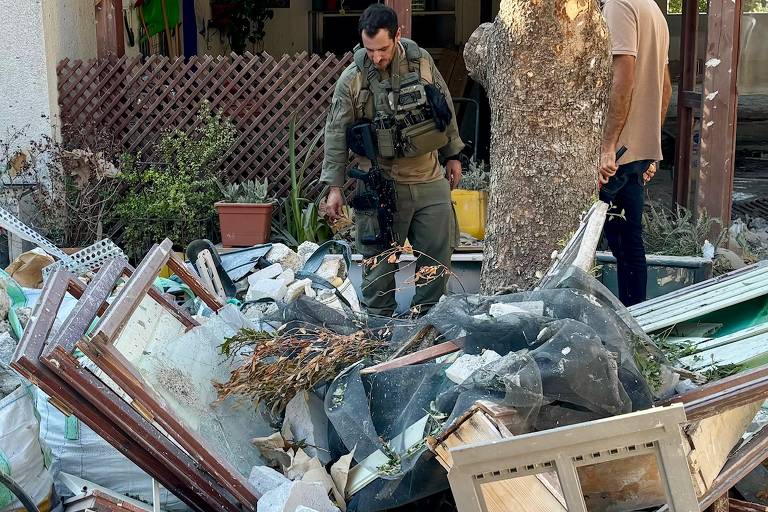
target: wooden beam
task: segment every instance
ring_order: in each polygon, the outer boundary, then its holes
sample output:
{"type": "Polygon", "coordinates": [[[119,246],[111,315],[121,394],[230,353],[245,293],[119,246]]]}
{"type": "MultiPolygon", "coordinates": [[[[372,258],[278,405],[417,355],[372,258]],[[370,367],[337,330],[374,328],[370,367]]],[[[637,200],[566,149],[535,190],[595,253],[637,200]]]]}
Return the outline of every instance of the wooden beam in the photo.
{"type": "Polygon", "coordinates": [[[400,25],[402,36],[407,38],[411,38],[412,28],[411,5],[411,0],[385,0],[385,4],[395,10],[400,25]]]}
{"type": "Polygon", "coordinates": [[[122,6],[122,0],[97,0],[94,7],[96,22],[97,50],[97,54],[99,58],[104,58],[109,56],[122,57],[125,53],[125,49],[122,6]]]}
{"type": "Polygon", "coordinates": [[[702,114],[701,155],[698,194],[696,210],[700,212],[705,211],[710,217],[719,218],[726,229],[730,226],[731,215],[737,107],[737,93],[736,86],[740,49],[740,24],[742,5],[741,0],[712,0],[709,5],[708,24],[708,38],[705,65],[704,90],[704,100],[702,114]]]}
{"type": "MultiPolygon", "coordinates": [[[[695,89],[696,69],[696,42],[698,22],[698,0],[683,0],[682,17],[682,32],[680,50],[681,73],[679,82],[677,108],[677,127],[674,170],[674,184],[675,202],[689,209],[692,203],[691,192],[691,159],[693,136],[694,111],[687,100],[695,89]]],[[[701,104],[701,98],[699,94],[699,109],[701,104]]]]}

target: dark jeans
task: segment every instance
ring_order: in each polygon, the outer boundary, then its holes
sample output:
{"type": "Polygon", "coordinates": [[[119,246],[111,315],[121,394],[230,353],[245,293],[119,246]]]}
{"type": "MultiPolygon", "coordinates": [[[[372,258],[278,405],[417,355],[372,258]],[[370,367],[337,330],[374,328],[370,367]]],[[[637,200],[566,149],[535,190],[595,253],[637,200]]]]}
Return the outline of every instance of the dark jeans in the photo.
{"type": "Polygon", "coordinates": [[[646,299],[647,269],[642,234],[642,216],[644,204],[644,190],[643,175],[653,160],[640,160],[619,166],[617,173],[600,189],[600,199],[611,205],[605,225],[604,232],[610,249],[617,261],[617,275],[620,301],[627,307],[642,302],[646,299]]]}

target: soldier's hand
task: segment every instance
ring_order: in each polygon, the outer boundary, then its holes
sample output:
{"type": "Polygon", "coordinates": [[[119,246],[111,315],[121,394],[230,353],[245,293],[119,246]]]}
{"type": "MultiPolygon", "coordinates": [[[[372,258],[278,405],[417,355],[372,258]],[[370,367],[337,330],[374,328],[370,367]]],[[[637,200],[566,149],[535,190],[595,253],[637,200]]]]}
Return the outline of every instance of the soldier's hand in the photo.
{"type": "Polygon", "coordinates": [[[331,187],[326,199],[326,212],[331,221],[339,219],[342,215],[343,199],[340,187],[331,187]]]}
{"type": "Polygon", "coordinates": [[[458,186],[462,176],[462,166],[460,160],[448,160],[445,165],[446,169],[446,176],[449,181],[450,187],[452,191],[454,189],[458,186]]]}

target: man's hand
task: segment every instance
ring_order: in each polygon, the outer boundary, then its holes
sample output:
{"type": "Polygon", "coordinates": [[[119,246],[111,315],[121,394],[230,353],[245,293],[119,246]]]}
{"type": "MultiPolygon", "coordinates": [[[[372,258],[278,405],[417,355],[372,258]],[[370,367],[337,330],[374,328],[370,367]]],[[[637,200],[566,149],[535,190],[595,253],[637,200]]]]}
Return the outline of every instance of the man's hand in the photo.
{"type": "Polygon", "coordinates": [[[331,220],[334,221],[342,217],[343,198],[340,187],[331,187],[326,199],[326,213],[331,220]]]}
{"type": "Polygon", "coordinates": [[[599,173],[599,181],[604,184],[608,182],[609,178],[615,174],[618,168],[616,161],[616,154],[615,147],[605,147],[601,150],[599,173]]]}
{"type": "Polygon", "coordinates": [[[650,165],[643,175],[643,180],[644,184],[647,184],[654,176],[657,170],[657,164],[654,162],[650,164],[650,165]]]}
{"type": "Polygon", "coordinates": [[[462,166],[460,160],[448,160],[445,165],[446,169],[446,176],[449,181],[450,186],[451,190],[456,189],[461,179],[462,175],[462,166]]]}

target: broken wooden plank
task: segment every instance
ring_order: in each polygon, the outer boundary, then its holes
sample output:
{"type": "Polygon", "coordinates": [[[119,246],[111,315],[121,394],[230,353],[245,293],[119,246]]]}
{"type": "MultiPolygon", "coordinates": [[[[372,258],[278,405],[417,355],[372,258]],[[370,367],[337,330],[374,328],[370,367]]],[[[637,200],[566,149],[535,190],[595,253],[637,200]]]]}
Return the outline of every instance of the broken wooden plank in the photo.
{"type": "Polygon", "coordinates": [[[760,504],[743,501],[730,498],[729,501],[729,508],[730,512],[768,512],[768,506],[760,504]]]}
{"type": "Polygon", "coordinates": [[[445,342],[423,350],[419,351],[388,361],[362,369],[359,374],[363,375],[377,373],[406,366],[428,362],[435,359],[464,349],[465,338],[459,338],[454,340],[445,342]]]}
{"type": "MultiPolygon", "coordinates": [[[[566,512],[566,507],[556,477],[541,475],[533,475],[517,479],[494,482],[482,486],[482,497],[489,511],[498,512],[509,510],[518,510],[528,512],[566,512]]],[[[427,443],[441,465],[449,472],[453,465],[451,449],[468,444],[505,439],[512,435],[499,419],[507,416],[506,412],[495,408],[496,416],[488,410],[495,410],[487,404],[482,406],[477,403],[473,408],[458,419],[440,436],[428,438],[427,443]]]]}
{"type": "Polygon", "coordinates": [[[764,427],[747,442],[731,455],[722,470],[706,493],[699,499],[701,510],[703,510],[724,494],[756,467],[768,458],[768,428],[764,427]]]}
{"type": "Polygon", "coordinates": [[[141,297],[148,293],[162,267],[166,262],[172,250],[172,242],[166,238],[160,245],[153,246],[117,297],[107,310],[104,316],[99,323],[92,336],[95,341],[102,343],[106,343],[111,339],[117,338],[128,319],[138,306],[141,297]]]}
{"type": "Polygon", "coordinates": [[[167,260],[168,267],[212,310],[216,312],[223,308],[225,304],[218,296],[208,290],[195,274],[191,272],[184,262],[176,253],[171,251],[167,260]]]}

